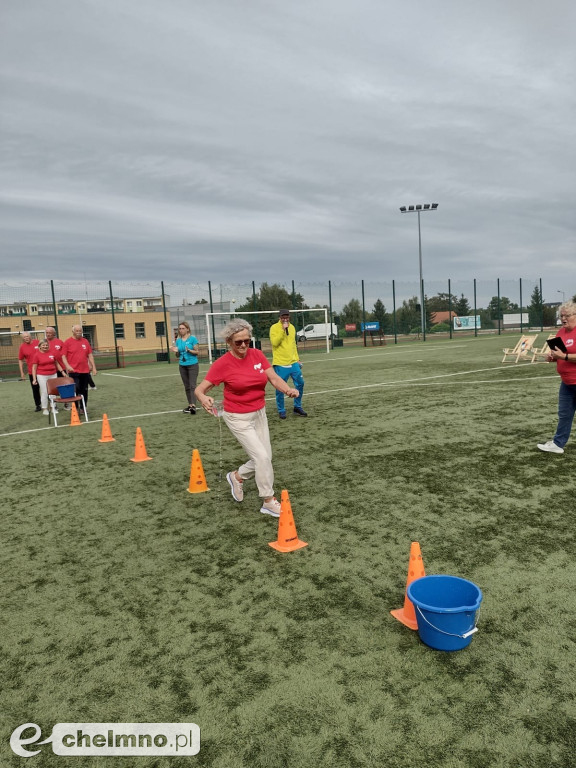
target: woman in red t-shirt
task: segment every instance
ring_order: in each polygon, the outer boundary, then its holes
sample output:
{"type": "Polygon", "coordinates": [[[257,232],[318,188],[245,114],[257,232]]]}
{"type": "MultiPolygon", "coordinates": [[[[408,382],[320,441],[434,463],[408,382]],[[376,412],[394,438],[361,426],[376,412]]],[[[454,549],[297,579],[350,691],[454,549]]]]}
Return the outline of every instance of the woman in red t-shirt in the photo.
{"type": "Polygon", "coordinates": [[[557,364],[557,371],[561,378],[558,400],[558,423],[554,437],[545,443],[536,445],[540,450],[557,454],[563,454],[565,446],[569,439],[576,411],[576,301],[566,301],[561,305],[559,314],[562,325],[557,334],[557,338],[562,340],[564,347],[564,351],[558,348],[550,349],[547,360],[557,364]]]}
{"type": "Polygon", "coordinates": [[[38,384],[40,389],[41,403],[44,415],[49,415],[48,404],[49,406],[46,380],[57,377],[57,371],[62,371],[62,367],[60,364],[55,351],[50,352],[50,342],[45,339],[39,343],[38,347],[33,356],[32,369],[33,385],[38,384]]]}
{"type": "Polygon", "coordinates": [[[223,418],[232,433],[247,452],[249,460],[235,471],[229,472],[227,478],[234,499],[240,503],[243,499],[243,482],[248,479],[255,478],[261,500],[261,512],[278,518],[280,514],[280,504],[274,496],[274,474],[272,464],[272,453],[265,407],[265,388],[268,381],[279,391],[292,398],[299,396],[299,391],[280,378],[261,351],[250,347],[252,327],[247,321],[237,318],[228,322],[222,331],[228,347],[228,352],[213,363],[207,372],[206,377],[196,389],[195,394],[202,407],[209,413],[213,413],[214,399],[206,393],[215,386],[224,384],[223,418]]]}

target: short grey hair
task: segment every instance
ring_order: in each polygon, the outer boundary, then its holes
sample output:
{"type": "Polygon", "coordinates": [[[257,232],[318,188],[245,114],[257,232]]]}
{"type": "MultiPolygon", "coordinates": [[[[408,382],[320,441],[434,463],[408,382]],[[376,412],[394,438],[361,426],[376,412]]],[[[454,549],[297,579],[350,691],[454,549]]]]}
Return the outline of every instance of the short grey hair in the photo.
{"type": "Polygon", "coordinates": [[[241,331],[247,331],[251,336],[253,330],[252,325],[247,321],[241,318],[234,318],[226,323],[222,330],[222,334],[227,344],[235,334],[241,331]]]}
{"type": "Polygon", "coordinates": [[[569,315],[576,315],[576,302],[570,300],[563,303],[562,304],[559,309],[559,314],[561,313],[569,315]]]}

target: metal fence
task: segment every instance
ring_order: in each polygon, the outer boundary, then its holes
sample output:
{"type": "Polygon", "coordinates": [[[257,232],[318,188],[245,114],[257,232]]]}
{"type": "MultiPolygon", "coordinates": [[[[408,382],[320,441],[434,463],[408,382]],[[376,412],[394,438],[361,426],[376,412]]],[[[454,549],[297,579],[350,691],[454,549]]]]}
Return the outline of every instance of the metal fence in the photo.
{"type": "MultiPolygon", "coordinates": [[[[21,333],[27,330],[42,332],[47,325],[55,327],[60,338],[69,338],[73,324],[80,324],[99,357],[99,367],[118,367],[153,361],[170,362],[169,345],[179,322],[186,320],[203,345],[206,341],[206,312],[230,312],[274,308],[260,305],[260,293],[268,284],[252,281],[243,284],[129,281],[72,281],[46,280],[20,284],[0,283],[0,374],[5,378],[18,374],[17,356],[21,333]]],[[[311,283],[290,279],[274,285],[282,289],[296,315],[300,307],[327,307],[334,321],[343,319],[348,308],[355,307],[359,322],[371,320],[377,307],[391,319],[387,334],[407,333],[397,327],[396,320],[407,303],[421,311],[418,297],[423,294],[427,301],[440,294],[448,294],[456,299],[466,299],[470,314],[477,315],[492,303],[506,299],[526,311],[536,290],[544,303],[559,303],[558,292],[538,280],[522,278],[515,280],[459,280],[429,281],[420,286],[417,281],[384,281],[376,274],[354,282],[327,281],[323,283],[311,283]]],[[[418,332],[418,321],[410,332],[418,332]]]]}

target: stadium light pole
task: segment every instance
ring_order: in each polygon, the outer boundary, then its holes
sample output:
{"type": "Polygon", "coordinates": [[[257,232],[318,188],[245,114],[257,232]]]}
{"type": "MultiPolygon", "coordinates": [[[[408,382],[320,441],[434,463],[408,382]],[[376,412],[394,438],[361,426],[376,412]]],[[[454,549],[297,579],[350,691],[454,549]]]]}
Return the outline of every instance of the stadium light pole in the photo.
{"type": "Polygon", "coordinates": [[[424,294],[423,277],[422,258],[420,212],[437,210],[439,204],[437,203],[428,204],[421,204],[405,206],[400,207],[401,213],[407,213],[414,212],[418,214],[419,257],[420,300],[421,320],[421,330],[423,339],[425,339],[425,317],[424,294]]]}
{"type": "Polygon", "coordinates": [[[561,290],[557,290],[557,292],[562,294],[562,303],[566,302],[565,301],[565,292],[561,290]]]}

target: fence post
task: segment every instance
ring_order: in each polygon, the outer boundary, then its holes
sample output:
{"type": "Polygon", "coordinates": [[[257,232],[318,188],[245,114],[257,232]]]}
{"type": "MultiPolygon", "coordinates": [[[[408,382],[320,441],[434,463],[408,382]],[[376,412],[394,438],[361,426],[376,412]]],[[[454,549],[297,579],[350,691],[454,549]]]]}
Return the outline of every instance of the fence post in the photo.
{"type": "Polygon", "coordinates": [[[163,309],[165,332],[167,344],[167,359],[169,364],[171,364],[170,348],[170,344],[171,340],[168,326],[167,317],[166,303],[165,296],[164,281],[161,281],[161,288],[163,309]]]}
{"type": "Polygon", "coordinates": [[[109,290],[110,294],[111,308],[113,328],[113,334],[115,353],[117,368],[120,368],[120,364],[116,333],[115,324],[114,299],[113,300],[112,284],[109,280],[109,290]]]}
{"type": "Polygon", "coordinates": [[[392,286],[393,308],[393,323],[394,343],[396,344],[398,343],[397,334],[396,310],[395,282],[394,278],[392,281],[392,286]]]}
{"type": "Polygon", "coordinates": [[[364,281],[363,278],[361,282],[362,298],[362,322],[364,327],[363,334],[363,343],[364,347],[368,346],[366,345],[366,333],[365,326],[366,322],[365,303],[364,281]]]}
{"type": "Polygon", "coordinates": [[[474,304],[475,330],[475,337],[479,336],[478,335],[478,331],[476,319],[477,317],[477,289],[476,278],[474,278],[473,281],[474,304]]]}
{"type": "Polygon", "coordinates": [[[57,309],[55,298],[54,284],[53,280],[50,280],[51,288],[52,299],[54,315],[54,326],[56,333],[56,337],[59,338],[58,322],[57,309]]]}
{"type": "Polygon", "coordinates": [[[453,328],[452,313],[451,290],[451,281],[452,280],[448,279],[448,291],[449,301],[448,299],[449,307],[449,338],[452,339],[453,337],[453,328]]]}

